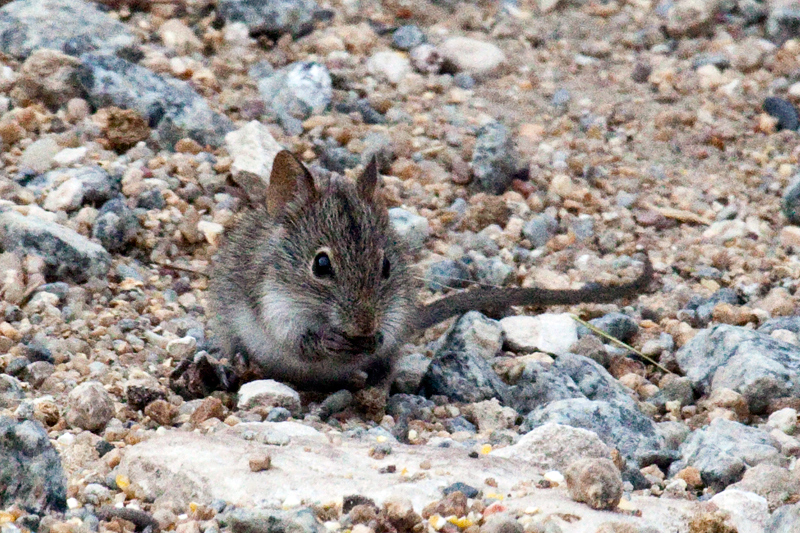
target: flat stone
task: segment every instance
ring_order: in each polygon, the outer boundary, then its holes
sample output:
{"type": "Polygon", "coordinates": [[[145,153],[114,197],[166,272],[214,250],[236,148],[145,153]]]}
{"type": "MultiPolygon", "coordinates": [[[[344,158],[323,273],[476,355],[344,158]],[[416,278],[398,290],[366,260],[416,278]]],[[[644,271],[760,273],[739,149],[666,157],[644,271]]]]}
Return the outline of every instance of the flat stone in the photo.
{"type": "Polygon", "coordinates": [[[492,43],[466,37],[451,37],[443,42],[438,48],[441,55],[457,69],[475,75],[486,75],[492,73],[507,60],[503,51],[492,43]]]}
{"type": "Polygon", "coordinates": [[[512,351],[523,353],[529,353],[535,351],[541,351],[558,354],[568,353],[571,346],[578,340],[576,322],[567,314],[558,314],[547,313],[536,316],[514,316],[504,318],[499,322],[505,334],[506,346],[512,351]]]}
{"type": "Polygon", "coordinates": [[[69,176],[58,187],[47,195],[42,206],[49,211],[72,211],[78,209],[85,203],[99,204],[111,198],[115,192],[115,185],[107,171],[98,166],[87,166],[75,169],[51,171],[52,177],[47,179],[58,179],[62,176],[69,176]]]}
{"type": "Polygon", "coordinates": [[[239,390],[237,407],[242,410],[250,409],[257,406],[266,407],[283,407],[296,414],[300,409],[300,398],[298,393],[290,387],[282,383],[272,380],[257,380],[243,384],[239,390]]]}
{"type": "Polygon", "coordinates": [[[96,3],[79,0],[17,0],[4,5],[0,10],[0,51],[19,59],[25,59],[35,50],[46,48],[53,49],[75,55],[95,50],[102,50],[112,52],[135,43],[135,39],[125,24],[115,20],[97,8],[96,3]]]}
{"type": "Polygon", "coordinates": [[[233,129],[233,124],[228,118],[212,110],[205,99],[186,82],[154,73],[148,69],[112,55],[84,54],[81,58],[83,66],[79,82],[88,95],[88,101],[98,108],[113,106],[135,110],[146,119],[151,127],[156,128],[162,145],[170,148],[181,139],[187,137],[212,146],[220,146],[226,133],[233,129]]]}
{"type": "Polygon", "coordinates": [[[245,172],[255,174],[262,180],[264,187],[268,186],[274,158],[283,148],[275,139],[265,125],[257,121],[251,121],[244,126],[225,135],[225,144],[233,161],[231,167],[231,171],[235,178],[238,173],[245,172]]]}
{"type": "Polygon", "coordinates": [[[104,277],[110,268],[111,258],[106,249],[74,231],[58,224],[41,219],[31,215],[25,216],[13,210],[0,212],[0,244],[4,250],[37,255],[43,258],[51,276],[58,279],[63,278],[84,281],[91,277],[104,277]]]}
{"type": "Polygon", "coordinates": [[[313,28],[314,13],[319,8],[314,0],[272,0],[268,2],[257,0],[220,0],[217,8],[220,15],[228,22],[240,22],[246,25],[251,34],[264,34],[275,37],[285,33],[298,37],[310,32],[313,28]]]}

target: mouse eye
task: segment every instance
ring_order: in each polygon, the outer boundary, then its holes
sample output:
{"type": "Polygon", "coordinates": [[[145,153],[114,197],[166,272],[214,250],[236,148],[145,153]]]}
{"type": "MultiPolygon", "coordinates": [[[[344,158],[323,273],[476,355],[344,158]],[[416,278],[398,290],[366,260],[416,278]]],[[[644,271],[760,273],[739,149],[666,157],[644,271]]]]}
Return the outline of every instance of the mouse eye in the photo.
{"type": "Polygon", "coordinates": [[[381,274],[384,279],[388,279],[390,274],[391,266],[390,262],[388,258],[384,258],[383,261],[381,274]]]}
{"type": "Polygon", "coordinates": [[[320,278],[328,278],[333,277],[333,269],[331,261],[327,253],[323,251],[315,255],[312,265],[312,271],[315,277],[320,278]]]}

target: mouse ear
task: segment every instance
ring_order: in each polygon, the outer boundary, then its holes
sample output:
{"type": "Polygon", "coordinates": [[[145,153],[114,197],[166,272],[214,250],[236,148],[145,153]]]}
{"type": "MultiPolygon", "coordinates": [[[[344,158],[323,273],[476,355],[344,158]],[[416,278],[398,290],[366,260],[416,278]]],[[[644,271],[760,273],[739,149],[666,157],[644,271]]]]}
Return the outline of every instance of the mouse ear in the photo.
{"type": "Polygon", "coordinates": [[[357,181],[357,190],[362,199],[369,201],[373,201],[378,183],[378,168],[376,155],[372,155],[369,159],[367,165],[357,181]]]}
{"type": "Polygon", "coordinates": [[[315,187],[313,177],[304,165],[290,152],[282,149],[276,156],[274,160],[266,196],[268,213],[272,216],[278,216],[285,211],[289,203],[294,202],[300,205],[304,205],[313,202],[317,197],[317,191],[315,187]]]}

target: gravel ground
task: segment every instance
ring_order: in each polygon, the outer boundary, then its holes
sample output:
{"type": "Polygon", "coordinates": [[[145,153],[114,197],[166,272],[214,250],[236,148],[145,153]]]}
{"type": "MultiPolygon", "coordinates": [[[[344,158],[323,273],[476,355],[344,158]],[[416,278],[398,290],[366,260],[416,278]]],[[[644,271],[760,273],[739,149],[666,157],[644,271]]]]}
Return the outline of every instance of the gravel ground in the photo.
{"type": "MultiPolygon", "coordinates": [[[[800,273],[800,183],[796,104],[800,101],[800,9],[783,0],[586,2],[559,0],[484,2],[186,0],[172,2],[16,0],[0,8],[0,504],[1,533],[33,530],[66,533],[160,529],[194,532],[295,530],[410,531],[800,531],[800,441],[795,437],[800,399],[800,319],[796,314],[800,273]],[[567,287],[632,279],[642,266],[638,254],[647,251],[657,273],[650,292],[628,302],[518,312],[498,321],[473,313],[430,329],[409,344],[389,399],[371,391],[320,396],[259,380],[236,395],[218,392],[206,399],[183,398],[169,380],[180,360],[215,348],[207,323],[206,272],[224,232],[254,189],[262,186],[281,147],[297,153],[315,172],[354,175],[377,153],[393,222],[415,248],[421,302],[473,284],[567,287]],[[502,454],[544,427],[572,446],[575,427],[587,431],[603,450],[543,465],[537,488],[569,488],[563,495],[609,515],[609,525],[583,530],[566,515],[503,505],[490,488],[456,487],[423,507],[351,496],[331,503],[285,499],[249,508],[219,499],[178,503],[159,500],[118,469],[129,448],[166,434],[188,432],[214,435],[242,424],[279,423],[292,419],[327,435],[373,442],[370,453],[381,459],[395,446],[452,446],[479,455],[502,454]],[[679,525],[613,523],[619,513],[635,516],[632,498],[687,500],[696,507],[679,525]],[[628,346],[594,335],[565,313],[575,314],[628,346]]],[[[269,460],[259,457],[249,468],[269,471],[269,460]]]]}

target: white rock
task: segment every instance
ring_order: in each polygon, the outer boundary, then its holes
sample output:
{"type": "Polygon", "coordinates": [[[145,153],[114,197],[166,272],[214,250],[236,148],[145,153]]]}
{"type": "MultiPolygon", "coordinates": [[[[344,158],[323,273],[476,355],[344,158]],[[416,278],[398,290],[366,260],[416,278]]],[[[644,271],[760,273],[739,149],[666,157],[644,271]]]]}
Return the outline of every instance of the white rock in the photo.
{"type": "Polygon", "coordinates": [[[770,514],[767,500],[763,497],[752,492],[733,489],[727,489],[711,498],[710,502],[714,503],[719,509],[730,513],[730,520],[739,533],[763,533],[770,514]]]}
{"type": "Polygon", "coordinates": [[[399,83],[412,69],[410,59],[404,54],[393,51],[379,51],[372,55],[367,62],[367,69],[372,74],[383,78],[394,84],[399,83]]]}
{"type": "Polygon", "coordinates": [[[167,344],[166,349],[169,355],[176,359],[183,359],[195,354],[197,347],[197,342],[195,338],[190,336],[186,336],[181,338],[169,341],[167,344]]]}
{"type": "Polygon", "coordinates": [[[238,408],[242,410],[250,409],[257,406],[266,407],[283,407],[296,414],[300,408],[300,399],[299,395],[295,390],[284,384],[273,380],[257,380],[243,384],[239,391],[238,408]]]}
{"type": "Polygon", "coordinates": [[[37,173],[41,173],[47,170],[51,167],[54,156],[61,150],[56,140],[50,137],[45,137],[30,144],[23,152],[19,159],[18,164],[19,168],[24,169],[30,169],[37,173]]]}
{"type": "Polygon", "coordinates": [[[544,471],[552,470],[565,471],[569,465],[580,459],[593,458],[603,458],[610,459],[612,455],[611,449],[606,446],[594,432],[584,429],[553,423],[547,423],[523,435],[517,443],[491,452],[493,456],[512,458],[523,461],[544,471]]]}
{"type": "Polygon", "coordinates": [[[577,341],[577,329],[575,321],[567,314],[554,314],[549,313],[536,316],[515,316],[503,318],[500,322],[506,336],[506,343],[511,350],[516,352],[529,353],[537,350],[556,354],[568,352],[573,343],[577,341]]]}
{"type": "Polygon", "coordinates": [[[489,433],[497,429],[507,429],[513,426],[519,413],[508,407],[502,407],[496,397],[492,399],[475,403],[465,406],[464,410],[472,417],[481,433],[489,433]]]}
{"type": "Polygon", "coordinates": [[[459,70],[476,75],[489,74],[506,61],[506,57],[503,51],[492,43],[465,37],[451,37],[439,46],[439,50],[443,57],[454,65],[459,70]]]}
{"type": "Polygon", "coordinates": [[[274,158],[283,148],[274,138],[267,127],[257,121],[252,121],[239,129],[228,133],[225,137],[226,147],[233,160],[230,171],[235,175],[244,171],[256,174],[264,181],[265,185],[269,183],[269,179],[272,169],[274,158]]]}
{"type": "Polygon", "coordinates": [[[788,435],[794,434],[797,428],[797,418],[798,414],[796,410],[792,408],[786,408],[773,412],[769,417],[767,423],[767,427],[778,429],[788,435]]]}
{"type": "Polygon", "coordinates": [[[158,33],[165,46],[173,49],[180,54],[187,54],[201,49],[203,45],[201,40],[197,37],[191,29],[179,19],[170,19],[163,23],[158,29],[158,33]]]}
{"type": "Polygon", "coordinates": [[[67,148],[63,149],[56,154],[53,159],[54,163],[60,166],[66,166],[83,161],[88,151],[87,147],[79,147],[77,148],[67,148]]]}
{"type": "Polygon", "coordinates": [[[219,241],[219,236],[224,232],[224,225],[210,221],[200,220],[197,225],[198,230],[203,234],[207,242],[213,245],[217,245],[219,241]]]}

